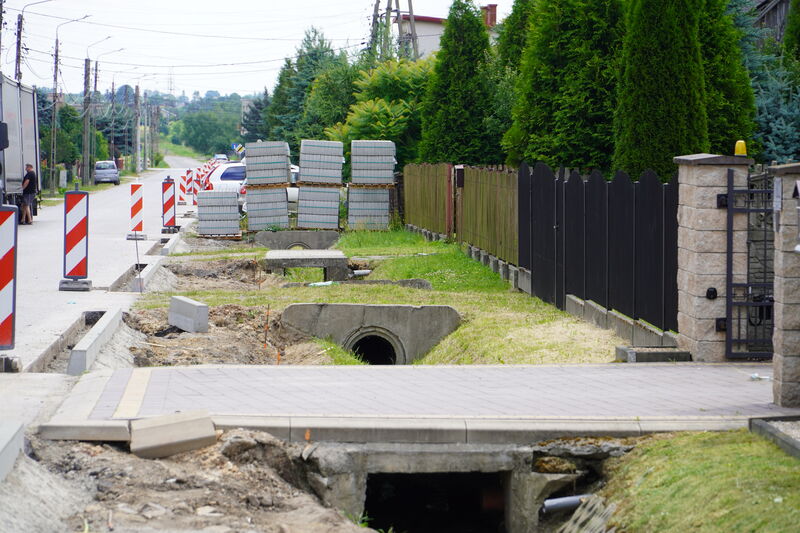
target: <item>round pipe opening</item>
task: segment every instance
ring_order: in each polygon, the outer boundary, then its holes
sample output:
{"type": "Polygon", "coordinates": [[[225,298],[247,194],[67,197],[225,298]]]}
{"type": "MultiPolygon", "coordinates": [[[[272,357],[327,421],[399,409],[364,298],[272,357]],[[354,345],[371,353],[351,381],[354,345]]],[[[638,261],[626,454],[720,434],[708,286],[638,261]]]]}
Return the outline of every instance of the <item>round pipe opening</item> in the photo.
{"type": "Polygon", "coordinates": [[[371,365],[395,365],[397,360],[396,352],[392,343],[387,339],[378,335],[368,335],[361,338],[354,343],[352,350],[358,356],[365,362],[371,365]]]}

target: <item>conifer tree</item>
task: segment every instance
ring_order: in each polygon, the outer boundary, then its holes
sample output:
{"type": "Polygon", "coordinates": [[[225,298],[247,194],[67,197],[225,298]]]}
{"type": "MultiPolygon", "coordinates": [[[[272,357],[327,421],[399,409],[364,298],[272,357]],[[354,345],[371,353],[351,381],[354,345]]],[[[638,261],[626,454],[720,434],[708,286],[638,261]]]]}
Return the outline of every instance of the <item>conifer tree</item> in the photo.
{"type": "Polygon", "coordinates": [[[294,63],[290,59],[286,59],[280,70],[275,88],[273,91],[272,101],[267,113],[267,132],[268,140],[287,140],[292,130],[292,125],[290,117],[289,102],[289,93],[292,88],[296,74],[294,63]]]}
{"type": "Polygon", "coordinates": [[[532,10],[534,5],[534,0],[514,0],[511,12],[503,22],[502,26],[497,42],[497,51],[499,58],[499,62],[502,67],[509,67],[514,70],[518,70],[520,65],[521,59],[527,38],[530,16],[532,10]]]}
{"type": "Polygon", "coordinates": [[[481,15],[471,0],[453,0],[441,40],[433,75],[428,86],[423,105],[422,139],[419,148],[420,158],[426,162],[450,162],[468,164],[480,164],[492,159],[492,148],[484,127],[490,93],[482,68],[489,45],[488,34],[481,15]]]}
{"type": "Polygon", "coordinates": [[[610,169],[613,149],[613,119],[616,99],[617,63],[622,37],[622,10],[620,0],[539,0],[533,9],[528,37],[517,85],[517,97],[513,112],[513,125],[504,138],[503,145],[509,155],[508,163],[517,164],[523,159],[531,162],[542,161],[553,166],[566,166],[587,169],[610,169]]]}
{"type": "Polygon", "coordinates": [[[795,59],[800,59],[800,0],[791,0],[791,2],[786,22],[783,39],[784,48],[789,55],[795,59]]]}
{"type": "Polygon", "coordinates": [[[666,179],[676,171],[673,158],[677,155],[705,152],[709,150],[707,117],[705,103],[704,75],[698,36],[699,20],[704,0],[631,0],[627,16],[627,29],[624,41],[614,126],[615,140],[614,166],[636,177],[647,168],[653,170],[666,179]]]}
{"type": "Polygon", "coordinates": [[[750,141],[754,132],[755,101],[748,70],[745,65],[739,43],[741,36],[734,24],[732,15],[727,11],[728,0],[705,0],[705,7],[701,16],[699,33],[705,80],[705,102],[708,119],[708,134],[711,153],[731,154],[736,141],[740,139],[750,141]]]}
{"type": "Polygon", "coordinates": [[[254,98],[250,106],[243,116],[242,127],[245,131],[244,138],[244,142],[253,142],[259,139],[265,139],[268,133],[266,118],[270,102],[270,96],[268,91],[265,87],[263,94],[254,98]]]}

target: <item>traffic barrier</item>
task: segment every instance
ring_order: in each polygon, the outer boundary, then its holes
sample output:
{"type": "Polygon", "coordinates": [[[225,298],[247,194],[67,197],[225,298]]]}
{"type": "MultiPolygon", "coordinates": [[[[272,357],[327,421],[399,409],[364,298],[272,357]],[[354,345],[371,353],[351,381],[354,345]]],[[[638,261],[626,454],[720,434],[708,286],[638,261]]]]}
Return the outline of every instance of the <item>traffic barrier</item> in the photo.
{"type": "Polygon", "coordinates": [[[131,223],[131,233],[128,234],[127,239],[130,240],[146,240],[146,235],[143,234],[143,185],[140,183],[132,183],[130,186],[130,191],[131,197],[130,201],[131,205],[130,213],[131,223]]]}
{"type": "Polygon", "coordinates": [[[179,179],[177,193],[177,205],[186,205],[187,183],[187,179],[186,175],[182,175],[179,179]]]}
{"type": "Polygon", "coordinates": [[[16,262],[18,210],[15,206],[1,205],[0,210],[0,350],[11,350],[15,347],[16,284],[16,262]]]}
{"type": "Polygon", "coordinates": [[[176,214],[175,191],[175,181],[168,176],[162,183],[162,227],[171,229],[176,227],[176,214]]]}
{"type": "Polygon", "coordinates": [[[91,289],[91,283],[88,279],[88,227],[89,197],[88,192],[75,190],[65,193],[64,216],[64,240],[63,279],[60,283],[59,290],[80,291],[87,291],[91,289]]]}

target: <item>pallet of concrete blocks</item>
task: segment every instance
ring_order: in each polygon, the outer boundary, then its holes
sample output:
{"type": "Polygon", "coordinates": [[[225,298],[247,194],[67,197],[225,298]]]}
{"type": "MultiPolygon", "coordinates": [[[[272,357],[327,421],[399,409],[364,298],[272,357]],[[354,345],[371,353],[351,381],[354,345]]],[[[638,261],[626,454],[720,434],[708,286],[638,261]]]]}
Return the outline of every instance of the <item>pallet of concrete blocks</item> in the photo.
{"type": "Polygon", "coordinates": [[[240,235],[240,219],[237,192],[233,191],[200,191],[197,196],[198,206],[198,234],[206,236],[217,235],[240,235]]]}
{"type": "Polygon", "coordinates": [[[251,188],[248,184],[247,197],[248,231],[257,231],[275,228],[289,228],[287,191],[285,187],[266,187],[251,188]]]}
{"type": "Polygon", "coordinates": [[[354,140],[351,144],[351,168],[352,184],[383,184],[388,185],[394,183],[394,171],[396,164],[396,151],[394,142],[378,140],[354,140]]]}
{"type": "Polygon", "coordinates": [[[297,227],[307,229],[339,229],[339,205],[340,193],[338,187],[315,187],[302,184],[299,188],[298,205],[298,214],[297,227]]]}
{"type": "Polygon", "coordinates": [[[280,141],[247,143],[245,163],[247,181],[248,185],[272,185],[289,182],[290,173],[290,151],[287,143],[280,141]]]}
{"type": "Polygon", "coordinates": [[[343,143],[336,141],[301,140],[299,182],[304,183],[340,184],[342,180],[342,169],[344,161],[343,154],[343,143]]]}
{"type": "Polygon", "coordinates": [[[390,190],[385,188],[367,188],[351,185],[348,189],[348,225],[351,230],[367,229],[372,230],[388,230],[390,214],[390,190]]]}

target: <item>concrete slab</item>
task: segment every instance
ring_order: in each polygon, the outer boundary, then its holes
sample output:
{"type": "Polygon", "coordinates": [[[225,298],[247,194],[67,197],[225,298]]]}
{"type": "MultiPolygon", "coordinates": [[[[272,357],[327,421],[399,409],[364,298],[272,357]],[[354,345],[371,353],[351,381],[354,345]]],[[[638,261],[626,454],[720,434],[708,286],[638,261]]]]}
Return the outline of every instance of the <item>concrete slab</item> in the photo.
{"type": "Polygon", "coordinates": [[[513,290],[520,290],[519,283],[519,271],[518,267],[511,265],[508,266],[509,276],[509,281],[513,290]]]}
{"type": "Polygon", "coordinates": [[[204,410],[199,410],[130,421],[130,428],[131,435],[130,448],[132,453],[142,458],[161,458],[187,451],[198,449],[212,445],[216,442],[216,431],[209,413],[204,410]]]}
{"type": "Polygon", "coordinates": [[[585,303],[582,299],[570,294],[567,294],[565,302],[565,308],[566,312],[574,316],[582,319],[584,316],[584,309],[585,303]]]}
{"type": "Polygon", "coordinates": [[[325,273],[325,281],[344,281],[350,277],[347,258],[342,251],[336,250],[269,250],[266,255],[264,261],[264,267],[267,272],[282,271],[287,268],[323,268],[325,273]]]}
{"type": "Polygon", "coordinates": [[[182,239],[182,232],[179,232],[172,235],[166,242],[161,250],[161,256],[167,256],[171,255],[182,239]]]}
{"type": "Polygon", "coordinates": [[[71,351],[67,369],[67,373],[74,376],[79,375],[91,368],[95,360],[98,353],[114,334],[118,328],[122,320],[122,311],[119,307],[105,311],[103,315],[75,346],[71,351]]]}
{"type": "Polygon", "coordinates": [[[186,297],[178,296],[174,296],[170,298],[170,304],[168,314],[168,323],[173,326],[177,327],[184,331],[193,333],[202,332],[208,332],[209,323],[209,310],[208,305],[186,297]]]}
{"type": "Polygon", "coordinates": [[[61,291],[82,292],[86,292],[91,291],[92,287],[92,281],[89,279],[81,279],[77,280],[73,279],[62,279],[59,283],[58,289],[61,291]]]}
{"type": "Polygon", "coordinates": [[[519,278],[518,282],[519,290],[528,294],[532,294],[532,283],[531,272],[528,270],[523,268],[519,268],[518,276],[519,278]]]}
{"type": "MultiPolygon", "coordinates": [[[[148,261],[150,262],[131,280],[126,289],[130,292],[141,293],[145,291],[163,262],[164,257],[156,257],[148,261]]],[[[175,246],[180,245],[180,241],[176,241],[175,246]]]]}
{"type": "MultiPolygon", "coordinates": [[[[317,338],[329,339],[349,350],[357,350],[365,339],[378,338],[392,346],[394,364],[409,364],[424,355],[445,337],[457,329],[461,321],[459,313],[449,306],[371,305],[361,304],[291,304],[282,312],[281,325],[317,338]]],[[[362,356],[368,361],[378,364],[363,347],[362,356]]]]}
{"type": "Polygon", "coordinates": [[[0,482],[1,484],[14,467],[17,459],[22,452],[24,440],[24,426],[19,422],[8,420],[0,420],[0,482]]]}
{"type": "Polygon", "coordinates": [[[800,416],[800,409],[780,408],[772,404],[771,382],[749,380],[751,374],[770,375],[769,364],[714,364],[653,363],[645,365],[508,366],[354,366],[350,367],[278,366],[204,366],[132,369],[85,374],[49,424],[43,424],[39,433],[48,438],[77,438],[83,440],[127,440],[127,421],[205,408],[219,427],[270,428],[282,437],[302,442],[308,429],[311,441],[394,442],[512,443],[529,444],[533,440],[575,435],[634,435],[656,431],[715,430],[745,427],[751,417],[800,416]]]}

